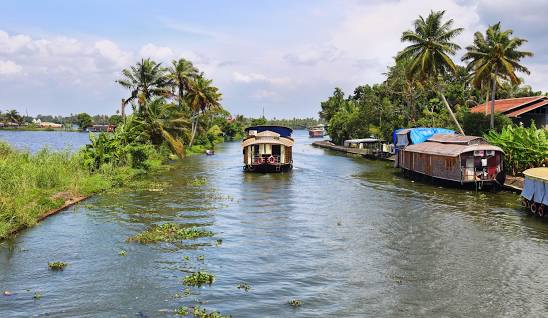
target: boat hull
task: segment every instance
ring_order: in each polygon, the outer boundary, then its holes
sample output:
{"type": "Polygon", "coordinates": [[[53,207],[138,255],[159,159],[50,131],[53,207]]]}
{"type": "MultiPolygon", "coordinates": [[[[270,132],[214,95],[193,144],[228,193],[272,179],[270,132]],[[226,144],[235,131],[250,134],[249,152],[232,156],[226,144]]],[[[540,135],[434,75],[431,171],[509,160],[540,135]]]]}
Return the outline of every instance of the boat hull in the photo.
{"type": "Polygon", "coordinates": [[[320,138],[324,137],[325,133],[322,131],[309,131],[309,137],[312,138],[320,138]]]}
{"type": "Polygon", "coordinates": [[[284,164],[274,165],[266,163],[261,164],[244,165],[243,169],[247,172],[269,173],[276,172],[286,172],[292,169],[292,164],[284,164]]]}

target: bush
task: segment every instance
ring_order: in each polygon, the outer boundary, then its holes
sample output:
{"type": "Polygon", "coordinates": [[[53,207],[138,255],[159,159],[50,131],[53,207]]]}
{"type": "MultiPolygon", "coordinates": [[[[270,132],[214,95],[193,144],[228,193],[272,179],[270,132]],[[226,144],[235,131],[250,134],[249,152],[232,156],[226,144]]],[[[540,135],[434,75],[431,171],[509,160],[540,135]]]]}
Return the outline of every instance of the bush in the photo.
{"type": "Polygon", "coordinates": [[[484,136],[491,143],[502,148],[505,153],[505,169],[515,175],[529,168],[542,166],[548,159],[548,137],[545,129],[536,129],[533,122],[530,128],[514,125],[508,125],[499,133],[491,131],[484,136]]]}
{"type": "MultiPolygon", "coordinates": [[[[465,113],[463,117],[463,129],[467,135],[482,136],[487,133],[490,129],[490,115],[486,115],[482,113],[465,113]]],[[[499,132],[505,127],[512,124],[512,121],[507,117],[499,113],[495,113],[495,131],[499,132]]]]}

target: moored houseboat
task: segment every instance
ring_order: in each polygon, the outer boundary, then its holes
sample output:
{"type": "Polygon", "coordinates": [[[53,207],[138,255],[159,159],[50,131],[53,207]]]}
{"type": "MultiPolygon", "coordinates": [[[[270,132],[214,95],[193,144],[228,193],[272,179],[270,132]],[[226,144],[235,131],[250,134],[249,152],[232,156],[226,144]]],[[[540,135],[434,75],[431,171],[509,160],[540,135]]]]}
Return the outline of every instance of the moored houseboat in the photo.
{"type": "Polygon", "coordinates": [[[325,126],[326,125],[321,124],[311,127],[308,130],[310,139],[311,138],[320,138],[325,136],[325,126]]]}
{"type": "Polygon", "coordinates": [[[353,148],[362,149],[361,154],[363,157],[372,159],[385,158],[389,157],[393,151],[390,145],[386,144],[382,139],[372,138],[364,138],[362,139],[355,139],[345,140],[343,144],[345,148],[353,148]]]}
{"type": "Polygon", "coordinates": [[[543,217],[548,211],[548,168],[544,167],[539,167],[526,170],[523,173],[525,177],[523,190],[521,194],[522,200],[522,206],[528,210],[531,214],[543,217]]]}
{"type": "Polygon", "coordinates": [[[244,171],[271,172],[281,172],[290,170],[293,166],[292,149],[294,141],[291,137],[292,129],[287,127],[277,126],[253,126],[245,129],[246,136],[242,142],[244,167],[244,171]]]}
{"type": "MultiPolygon", "coordinates": [[[[453,134],[434,134],[423,142],[408,145],[402,148],[400,143],[395,164],[407,173],[427,176],[432,178],[464,184],[473,184],[479,188],[490,185],[495,186],[500,186],[504,183],[505,175],[503,171],[503,152],[501,148],[489,144],[483,138],[475,136],[465,136],[453,134]]],[[[405,134],[409,132],[403,131],[397,134],[405,134]]]]}

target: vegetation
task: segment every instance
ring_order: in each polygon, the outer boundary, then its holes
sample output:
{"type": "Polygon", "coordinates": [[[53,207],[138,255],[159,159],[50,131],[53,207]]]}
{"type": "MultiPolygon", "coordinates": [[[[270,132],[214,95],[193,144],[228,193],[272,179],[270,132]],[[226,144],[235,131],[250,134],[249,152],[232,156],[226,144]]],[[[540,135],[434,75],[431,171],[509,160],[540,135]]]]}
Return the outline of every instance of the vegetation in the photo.
{"type": "Polygon", "coordinates": [[[229,318],[232,316],[227,316],[223,315],[216,311],[210,312],[209,312],[204,308],[199,307],[201,306],[196,305],[195,307],[191,309],[191,308],[185,306],[181,306],[175,310],[175,314],[179,316],[187,316],[192,315],[192,317],[199,318],[229,318]]]}
{"type": "Polygon", "coordinates": [[[54,261],[56,262],[49,262],[48,265],[49,269],[55,271],[61,271],[65,269],[65,268],[68,264],[64,262],[58,261],[54,261]]]}
{"type": "Polygon", "coordinates": [[[210,285],[214,282],[215,278],[216,277],[212,274],[205,272],[199,271],[191,274],[183,278],[183,284],[187,286],[195,286],[199,287],[206,284],[210,285]]]}
{"type": "MultiPolygon", "coordinates": [[[[352,94],[347,95],[339,88],[335,88],[332,95],[321,103],[320,118],[328,124],[327,132],[334,142],[340,144],[347,139],[375,136],[391,142],[393,130],[405,127],[443,127],[473,135],[481,136],[487,133],[495,143],[495,135],[507,141],[509,132],[532,136],[535,129],[527,130],[529,135],[522,133],[523,127],[502,128],[511,124],[511,120],[500,114],[486,115],[482,113],[470,113],[468,108],[487,102],[491,92],[491,99],[534,96],[543,94],[523,84],[515,72],[529,73],[520,63],[522,59],[533,54],[518,49],[527,40],[512,36],[512,30],[503,31],[499,23],[488,27],[485,36],[480,32],[475,33],[473,44],[467,47],[462,60],[469,63],[464,66],[457,65],[451,58],[460,47],[453,41],[463,30],[453,27],[453,20],[444,20],[444,11],[432,12],[425,18],[420,16],[413,22],[413,29],[403,32],[401,40],[410,44],[395,56],[394,65],[388,67],[385,80],[380,84],[357,86],[352,94]]],[[[507,160],[520,162],[507,165],[512,171],[520,171],[525,167],[541,163],[547,157],[541,146],[530,148],[529,156],[536,159],[529,160],[524,156],[513,156],[507,160]]],[[[506,154],[511,157],[512,149],[506,154]]]]}
{"type": "Polygon", "coordinates": [[[502,148],[505,153],[505,166],[506,170],[514,175],[518,174],[529,168],[541,166],[543,164],[547,164],[548,156],[548,132],[544,129],[537,129],[533,124],[528,128],[517,126],[509,125],[503,128],[500,133],[491,131],[485,135],[486,139],[491,143],[502,148]]]}
{"type": "Polygon", "coordinates": [[[293,299],[289,301],[288,300],[288,304],[295,308],[302,306],[302,301],[297,299],[293,299]]]}
{"type": "Polygon", "coordinates": [[[92,118],[89,114],[85,113],[81,113],[76,116],[76,123],[82,131],[89,127],[92,126],[92,118]]]}
{"type": "Polygon", "coordinates": [[[128,242],[135,242],[145,244],[160,242],[173,242],[183,240],[189,240],[204,237],[209,237],[213,236],[213,233],[209,231],[195,227],[190,227],[173,223],[165,223],[161,225],[153,225],[147,229],[147,230],[132,237],[128,238],[128,242]]]}

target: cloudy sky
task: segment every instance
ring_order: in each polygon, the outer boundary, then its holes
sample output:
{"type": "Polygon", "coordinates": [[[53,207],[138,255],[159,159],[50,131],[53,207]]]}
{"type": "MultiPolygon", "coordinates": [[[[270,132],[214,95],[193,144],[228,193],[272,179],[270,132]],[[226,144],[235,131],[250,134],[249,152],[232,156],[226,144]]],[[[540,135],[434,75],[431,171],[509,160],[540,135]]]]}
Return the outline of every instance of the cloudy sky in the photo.
{"type": "Polygon", "coordinates": [[[463,46],[470,44],[474,31],[483,30],[489,25],[501,21],[504,28],[512,28],[516,35],[530,40],[525,48],[534,52],[535,56],[523,62],[532,70],[525,79],[534,89],[548,91],[548,1],[538,0],[413,0],[367,1],[341,0],[193,1],[25,1],[4,1],[0,2],[0,110],[15,108],[25,114],[65,114],[83,112],[113,114],[121,101],[128,93],[113,82],[120,76],[120,70],[136,62],[143,56],[167,63],[174,58],[184,57],[193,61],[222,91],[224,105],[230,112],[259,117],[264,106],[266,117],[317,116],[320,101],[330,95],[334,87],[339,86],[349,93],[359,84],[380,82],[395,53],[403,47],[398,38],[419,14],[427,15],[430,10],[447,10],[447,16],[455,19],[456,26],[464,27],[465,31],[456,41],[463,46]]]}

